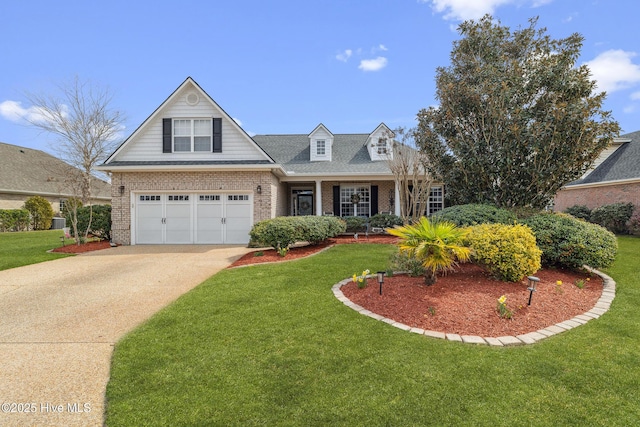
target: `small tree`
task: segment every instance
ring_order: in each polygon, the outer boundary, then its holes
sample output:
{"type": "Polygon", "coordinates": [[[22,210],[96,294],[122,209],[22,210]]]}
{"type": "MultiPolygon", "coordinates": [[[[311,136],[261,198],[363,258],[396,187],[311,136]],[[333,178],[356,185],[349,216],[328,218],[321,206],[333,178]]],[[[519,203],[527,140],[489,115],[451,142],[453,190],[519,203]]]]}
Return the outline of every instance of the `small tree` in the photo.
{"type": "Polygon", "coordinates": [[[387,159],[388,165],[394,176],[394,181],[399,194],[400,216],[404,223],[415,222],[424,215],[428,202],[433,181],[432,176],[426,171],[430,168],[429,159],[425,153],[416,149],[413,140],[415,129],[406,130],[400,127],[393,132],[401,137],[401,142],[395,142],[392,154],[387,159]]]}
{"type": "Polygon", "coordinates": [[[453,223],[445,222],[431,222],[425,217],[421,217],[419,221],[412,225],[390,228],[386,230],[389,234],[402,238],[398,249],[422,262],[425,268],[425,285],[435,284],[437,272],[452,269],[458,261],[465,262],[469,260],[471,252],[469,248],[463,246],[462,242],[468,232],[456,227],[453,223]]]}
{"type": "Polygon", "coordinates": [[[30,212],[31,219],[32,230],[48,230],[51,226],[54,213],[52,206],[47,200],[40,196],[31,196],[25,203],[23,208],[30,212]]]}
{"type": "Polygon", "coordinates": [[[503,207],[545,207],[559,189],[567,183],[578,179],[619,132],[619,126],[610,113],[601,109],[606,93],[595,93],[595,84],[586,65],[577,66],[583,39],[582,35],[574,34],[564,39],[555,40],[546,35],[546,29],[536,29],[537,18],[531,19],[529,27],[513,31],[487,15],[478,21],[466,21],[459,26],[460,40],[453,43],[450,67],[438,67],[436,74],[436,97],[441,105],[419,111],[416,141],[434,165],[432,171],[442,178],[447,186],[448,195],[454,204],[487,203],[503,207]]]}
{"type": "MultiPolygon", "coordinates": [[[[82,82],[76,77],[71,83],[59,86],[61,96],[37,94],[26,94],[28,99],[39,114],[27,119],[31,125],[57,137],[57,141],[52,147],[60,158],[78,170],[79,174],[69,174],[65,182],[70,186],[72,194],[80,198],[84,205],[90,204],[92,196],[92,183],[95,166],[112,152],[117,144],[118,133],[121,129],[123,118],[121,113],[110,108],[112,96],[109,90],[100,88],[87,82],[82,82]]],[[[72,225],[77,225],[77,206],[70,206],[73,218],[72,225]]],[[[91,225],[91,210],[87,229],[82,230],[86,239],[91,225]]],[[[73,231],[78,237],[78,230],[73,231]]]]}

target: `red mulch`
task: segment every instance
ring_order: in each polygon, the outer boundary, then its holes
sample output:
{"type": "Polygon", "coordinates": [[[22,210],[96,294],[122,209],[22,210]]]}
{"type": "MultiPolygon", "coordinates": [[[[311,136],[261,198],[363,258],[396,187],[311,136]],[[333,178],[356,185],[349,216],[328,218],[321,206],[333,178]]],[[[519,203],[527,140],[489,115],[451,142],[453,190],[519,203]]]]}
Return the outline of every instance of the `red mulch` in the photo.
{"type": "Polygon", "coordinates": [[[52,250],[52,252],[61,253],[83,253],[96,250],[106,249],[110,247],[110,242],[106,240],[88,242],[87,243],[78,245],[74,243],[66,244],[66,246],[56,248],[52,250]]]}
{"type": "Polygon", "coordinates": [[[559,269],[544,269],[534,275],[541,279],[533,295],[531,306],[527,305],[530,293],[527,278],[518,283],[501,282],[491,277],[489,273],[479,266],[468,263],[459,266],[457,270],[437,279],[436,285],[426,286],[422,277],[412,277],[402,275],[384,278],[382,297],[379,293],[379,285],[375,278],[368,279],[368,286],[361,290],[352,281],[342,287],[343,294],[353,302],[375,313],[413,327],[448,333],[494,337],[524,334],[570,319],[593,308],[602,293],[603,281],[599,276],[559,269]],[[496,309],[498,300],[502,295],[506,296],[506,306],[514,313],[511,319],[500,318],[496,309]],[[579,289],[575,284],[578,279],[584,280],[584,289],[579,289]],[[561,286],[556,285],[558,280],[563,281],[561,286]]]}
{"type": "Polygon", "coordinates": [[[271,262],[288,261],[304,257],[315,253],[329,246],[336,244],[382,243],[393,244],[398,242],[398,238],[390,235],[374,235],[366,236],[360,234],[356,240],[353,236],[347,236],[338,236],[327,240],[327,241],[317,245],[308,245],[291,248],[284,258],[280,256],[275,249],[261,250],[254,251],[246,254],[232,264],[230,268],[246,265],[271,262]]]}
{"type": "MultiPolygon", "coordinates": [[[[440,277],[433,286],[425,286],[423,277],[413,278],[403,274],[384,278],[383,296],[379,296],[379,286],[375,278],[368,279],[368,287],[361,289],[351,282],[341,288],[345,296],[355,303],[373,312],[413,327],[448,333],[493,337],[524,334],[564,321],[592,309],[602,293],[603,281],[599,276],[559,269],[544,269],[536,273],[540,281],[533,295],[531,307],[527,305],[529,297],[527,278],[518,283],[509,283],[496,280],[480,266],[468,263],[459,265],[456,271],[440,277]],[[507,297],[506,304],[513,314],[511,319],[500,318],[496,309],[498,298],[503,295],[507,297]],[[579,289],[575,284],[578,279],[585,280],[583,289],[579,289]],[[563,282],[560,286],[555,283],[559,280],[563,282]]],[[[259,263],[287,261],[314,254],[332,244],[359,243],[397,243],[398,239],[387,235],[374,235],[367,238],[361,235],[357,240],[350,236],[340,236],[320,245],[292,248],[285,257],[279,256],[275,250],[263,250],[261,256],[256,256],[256,252],[246,254],[230,267],[259,263]]],[[[358,275],[362,271],[353,271],[358,275]]]]}

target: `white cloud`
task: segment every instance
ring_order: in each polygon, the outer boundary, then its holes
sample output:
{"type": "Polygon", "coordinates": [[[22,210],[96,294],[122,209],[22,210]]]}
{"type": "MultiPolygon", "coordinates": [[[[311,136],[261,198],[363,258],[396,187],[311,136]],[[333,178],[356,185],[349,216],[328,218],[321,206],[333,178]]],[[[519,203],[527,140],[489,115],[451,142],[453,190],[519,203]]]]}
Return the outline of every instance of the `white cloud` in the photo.
{"type": "MultiPolygon", "coordinates": [[[[449,20],[458,20],[462,21],[472,19],[478,19],[488,13],[493,14],[495,9],[499,6],[506,4],[513,3],[515,0],[422,0],[430,3],[433,10],[437,13],[444,13],[444,19],[449,20]]],[[[534,3],[541,3],[539,1],[534,3]]]]}
{"type": "Polygon", "coordinates": [[[236,118],[232,118],[233,121],[237,124],[238,124],[238,126],[242,127],[242,123],[241,120],[240,120],[236,118]]]}
{"type": "Polygon", "coordinates": [[[387,51],[388,49],[384,44],[380,44],[378,47],[379,50],[383,51],[387,51]]]}
{"type": "Polygon", "coordinates": [[[336,59],[343,62],[347,62],[350,57],[352,56],[353,52],[351,49],[347,49],[337,55],[336,54],[336,59]]]}
{"type": "Polygon", "coordinates": [[[597,89],[609,93],[630,87],[640,83],[640,65],[632,63],[632,58],[638,55],[634,52],[628,52],[621,50],[609,50],[602,53],[592,60],[585,63],[589,68],[592,74],[592,78],[597,81],[597,89]]]}
{"type": "Polygon", "coordinates": [[[640,91],[636,91],[638,92],[635,92],[630,95],[630,99],[633,100],[640,100],[640,91]]]}
{"type": "MultiPolygon", "coordinates": [[[[6,119],[16,122],[24,120],[31,122],[37,122],[44,121],[52,117],[40,108],[34,106],[26,108],[22,107],[21,102],[9,100],[0,103],[0,115],[6,119]]],[[[67,112],[66,106],[63,105],[63,115],[66,116],[67,112]]]]}
{"type": "Polygon", "coordinates": [[[387,58],[383,57],[378,57],[374,59],[369,59],[361,60],[358,68],[366,72],[369,71],[378,71],[386,66],[388,62],[387,58]]]}

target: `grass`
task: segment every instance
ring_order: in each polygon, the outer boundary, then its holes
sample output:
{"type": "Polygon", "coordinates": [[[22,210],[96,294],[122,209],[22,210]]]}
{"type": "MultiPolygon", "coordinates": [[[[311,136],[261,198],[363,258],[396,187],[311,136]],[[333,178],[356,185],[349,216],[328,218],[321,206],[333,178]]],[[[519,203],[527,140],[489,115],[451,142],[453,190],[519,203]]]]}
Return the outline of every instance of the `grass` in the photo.
{"type": "Polygon", "coordinates": [[[275,425],[282,426],[527,425],[593,425],[624,426],[640,424],[640,370],[637,366],[640,349],[640,266],[636,260],[640,249],[640,238],[620,238],[620,255],[609,272],[617,282],[617,296],[609,312],[596,321],[534,345],[503,348],[470,345],[418,336],[358,314],[335,299],[330,289],[333,284],[367,268],[373,271],[386,268],[392,245],[340,245],[313,257],[293,262],[221,271],[117,343],[107,390],[107,426],[236,426],[275,425]]]}
{"type": "Polygon", "coordinates": [[[47,253],[48,250],[61,246],[61,242],[60,237],[63,235],[62,230],[48,230],[46,231],[14,232],[8,232],[0,233],[0,270],[4,270],[21,266],[33,264],[69,256],[68,254],[47,253]]]}

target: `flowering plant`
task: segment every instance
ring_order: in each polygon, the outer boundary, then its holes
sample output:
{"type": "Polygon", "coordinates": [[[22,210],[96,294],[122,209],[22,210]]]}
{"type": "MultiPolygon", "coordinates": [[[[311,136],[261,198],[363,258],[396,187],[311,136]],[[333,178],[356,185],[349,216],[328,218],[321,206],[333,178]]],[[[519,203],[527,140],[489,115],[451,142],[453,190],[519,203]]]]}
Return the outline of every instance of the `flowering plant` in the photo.
{"type": "Polygon", "coordinates": [[[358,276],[354,273],[352,277],[352,281],[357,284],[358,288],[363,289],[361,288],[365,288],[367,284],[366,279],[368,274],[370,274],[370,270],[366,269],[367,270],[364,270],[360,276],[358,276]]]}
{"type": "Polygon", "coordinates": [[[502,295],[497,301],[497,310],[501,318],[510,319],[512,318],[512,311],[507,308],[506,303],[506,299],[507,299],[505,295],[502,295]]]}

